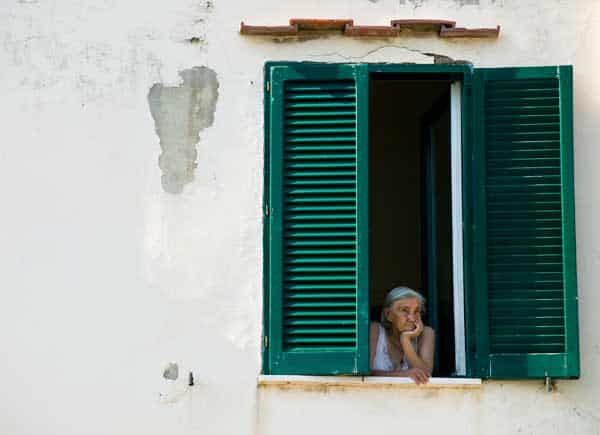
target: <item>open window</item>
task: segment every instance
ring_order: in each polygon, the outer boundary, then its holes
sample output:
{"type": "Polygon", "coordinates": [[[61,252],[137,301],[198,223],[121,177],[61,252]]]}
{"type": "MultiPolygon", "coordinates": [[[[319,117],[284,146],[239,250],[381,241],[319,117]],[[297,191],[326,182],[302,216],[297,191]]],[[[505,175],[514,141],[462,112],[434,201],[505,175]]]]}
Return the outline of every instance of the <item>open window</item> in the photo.
{"type": "Polygon", "coordinates": [[[428,321],[437,331],[435,374],[445,376],[508,377],[575,377],[579,376],[574,248],[570,67],[477,70],[465,65],[416,65],[269,63],[265,69],[266,162],[265,171],[265,313],[264,372],[270,374],[369,374],[368,320],[377,317],[386,290],[403,283],[421,291],[428,299],[428,321]]]}
{"type": "MultiPolygon", "coordinates": [[[[383,301],[388,290],[400,284],[419,290],[427,299],[426,323],[442,333],[437,335],[434,374],[445,377],[456,374],[453,268],[451,145],[451,88],[454,82],[451,78],[438,74],[407,76],[386,74],[372,76],[370,86],[369,172],[370,254],[370,312],[372,321],[379,321],[383,301]]],[[[460,140],[453,145],[460,151],[460,140]]],[[[453,110],[460,110],[456,100],[453,110]]],[[[462,200],[455,207],[460,210],[462,200]]]]}

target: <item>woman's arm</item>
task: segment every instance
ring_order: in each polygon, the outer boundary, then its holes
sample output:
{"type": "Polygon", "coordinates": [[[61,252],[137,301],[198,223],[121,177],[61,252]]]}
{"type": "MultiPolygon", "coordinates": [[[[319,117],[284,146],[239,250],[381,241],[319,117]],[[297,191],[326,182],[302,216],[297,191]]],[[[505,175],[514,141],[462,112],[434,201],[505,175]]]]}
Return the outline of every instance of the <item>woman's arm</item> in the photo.
{"type": "MultiPolygon", "coordinates": [[[[408,377],[418,384],[426,383],[431,373],[431,369],[425,369],[420,366],[413,366],[411,360],[404,349],[405,356],[408,361],[410,368],[406,370],[389,371],[379,370],[371,370],[369,375],[376,376],[401,377],[408,377]]],[[[420,332],[422,343],[420,347],[421,356],[417,355],[410,342],[410,346],[412,352],[424,367],[426,361],[430,361],[430,367],[433,367],[433,355],[434,333],[432,328],[421,326],[422,333],[420,332]]],[[[377,344],[379,336],[379,324],[373,321],[370,325],[369,343],[370,345],[370,367],[373,367],[377,344]]]]}
{"type": "Polygon", "coordinates": [[[415,350],[411,340],[413,337],[409,334],[403,334],[401,338],[401,343],[406,360],[408,361],[409,367],[421,369],[429,376],[431,376],[433,368],[435,337],[435,333],[433,329],[429,327],[422,326],[422,332],[420,335],[421,343],[419,347],[419,353],[415,350]]]}

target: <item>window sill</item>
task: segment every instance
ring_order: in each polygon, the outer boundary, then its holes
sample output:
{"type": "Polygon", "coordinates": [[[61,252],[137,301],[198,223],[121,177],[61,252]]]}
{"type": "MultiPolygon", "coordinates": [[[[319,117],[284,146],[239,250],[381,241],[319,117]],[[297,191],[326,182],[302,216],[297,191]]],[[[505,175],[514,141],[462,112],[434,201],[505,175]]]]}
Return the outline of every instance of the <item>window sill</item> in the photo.
{"type": "Polygon", "coordinates": [[[431,378],[427,384],[417,385],[411,378],[395,377],[365,376],[310,376],[288,375],[259,375],[258,380],[258,387],[265,387],[273,386],[280,387],[296,387],[300,388],[321,387],[343,387],[372,388],[391,387],[429,389],[467,389],[480,388],[482,384],[481,379],[475,378],[431,378]]]}

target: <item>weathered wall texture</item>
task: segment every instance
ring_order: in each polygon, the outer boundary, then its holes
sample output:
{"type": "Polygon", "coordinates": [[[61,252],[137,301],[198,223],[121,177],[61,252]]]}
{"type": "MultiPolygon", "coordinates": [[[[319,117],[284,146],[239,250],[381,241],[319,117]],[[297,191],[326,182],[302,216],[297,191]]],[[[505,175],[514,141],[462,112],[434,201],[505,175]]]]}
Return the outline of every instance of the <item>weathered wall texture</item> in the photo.
{"type": "Polygon", "coordinates": [[[0,402],[0,434],[228,434],[243,435],[407,432],[457,434],[600,434],[600,317],[600,232],[599,173],[600,59],[593,55],[597,50],[600,3],[595,0],[478,0],[328,0],[247,0],[99,1],[13,0],[0,5],[0,64],[2,143],[0,150],[0,280],[3,298],[0,307],[2,395],[0,402]],[[266,60],[434,62],[434,55],[470,60],[477,66],[574,64],[576,200],[582,360],[582,379],[558,382],[556,393],[547,394],[539,382],[489,382],[479,391],[368,390],[287,391],[255,388],[261,358],[263,109],[262,67],[266,60]],[[281,43],[238,36],[239,22],[277,24],[291,17],[353,17],[357,23],[384,24],[391,18],[446,18],[471,27],[503,25],[498,41],[449,41],[430,36],[368,41],[336,37],[281,43]],[[169,361],[177,362],[180,374],[175,381],[162,377],[169,361]],[[193,371],[195,386],[187,387],[188,372],[193,371]]]}

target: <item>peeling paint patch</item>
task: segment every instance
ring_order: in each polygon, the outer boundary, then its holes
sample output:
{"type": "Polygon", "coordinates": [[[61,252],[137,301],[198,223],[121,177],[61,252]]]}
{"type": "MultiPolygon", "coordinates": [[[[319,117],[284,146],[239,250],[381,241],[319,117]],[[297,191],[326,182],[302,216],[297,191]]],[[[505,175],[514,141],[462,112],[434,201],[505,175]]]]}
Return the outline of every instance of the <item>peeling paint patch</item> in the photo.
{"type": "Polygon", "coordinates": [[[414,9],[418,8],[422,6],[425,0],[399,0],[399,5],[401,6],[407,4],[407,2],[412,5],[414,9]]]}
{"type": "Polygon", "coordinates": [[[173,381],[177,379],[179,374],[179,369],[178,364],[174,362],[169,362],[163,369],[163,377],[166,379],[171,380],[173,381]]]}
{"type": "Polygon", "coordinates": [[[451,57],[434,53],[426,53],[426,52],[422,54],[435,58],[434,59],[434,64],[470,64],[472,63],[466,60],[456,60],[451,58],[451,57]]]}
{"type": "Polygon", "coordinates": [[[192,182],[197,164],[197,151],[196,146],[199,141],[199,132],[213,124],[219,85],[215,71],[203,66],[182,70],[179,74],[184,81],[180,86],[172,87],[167,87],[159,83],[154,84],[149,91],[148,98],[151,113],[155,123],[155,130],[159,138],[162,152],[159,157],[159,166],[162,171],[161,181],[163,189],[169,193],[177,194],[182,192],[184,185],[192,182]]]}

